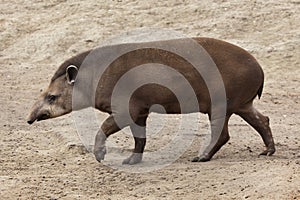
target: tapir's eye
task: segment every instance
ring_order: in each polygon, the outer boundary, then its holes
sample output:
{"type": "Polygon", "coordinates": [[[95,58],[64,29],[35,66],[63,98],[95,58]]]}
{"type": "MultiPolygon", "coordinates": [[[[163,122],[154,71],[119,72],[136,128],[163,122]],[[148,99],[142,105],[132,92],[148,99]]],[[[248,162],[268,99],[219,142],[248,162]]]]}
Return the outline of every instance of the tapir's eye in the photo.
{"type": "Polygon", "coordinates": [[[57,96],[53,95],[48,95],[47,98],[48,103],[51,104],[56,100],[57,96]]]}

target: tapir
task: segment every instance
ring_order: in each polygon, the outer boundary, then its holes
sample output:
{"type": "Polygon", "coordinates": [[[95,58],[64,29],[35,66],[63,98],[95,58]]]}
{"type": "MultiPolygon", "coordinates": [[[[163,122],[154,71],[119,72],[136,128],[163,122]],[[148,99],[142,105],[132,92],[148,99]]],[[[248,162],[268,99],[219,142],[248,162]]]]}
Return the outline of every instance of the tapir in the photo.
{"type": "MultiPolygon", "coordinates": [[[[148,115],[152,112],[160,112],[151,110],[151,106],[158,104],[162,106],[165,114],[178,114],[200,112],[208,115],[211,127],[211,141],[201,154],[190,160],[194,162],[200,162],[209,161],[220,148],[229,140],[228,123],[230,117],[234,114],[238,115],[257,131],[261,136],[266,148],[260,155],[272,155],[276,151],[269,123],[269,118],[254,108],[253,102],[256,97],[261,97],[264,83],[264,74],[262,68],[253,56],[245,50],[237,46],[221,40],[210,38],[199,37],[191,38],[196,44],[200,45],[215,65],[223,83],[210,89],[206,83],[206,79],[214,83],[216,76],[205,77],[195,69],[189,61],[176,53],[162,48],[153,48],[174,45],[174,50],[182,47],[187,49],[186,52],[193,53],[193,48],[190,48],[185,39],[174,39],[158,41],[116,44],[109,46],[95,48],[97,53],[92,50],[81,53],[63,62],[53,76],[48,87],[33,106],[27,122],[31,124],[36,121],[44,120],[61,116],[69,113],[73,110],[77,110],[89,107],[93,107],[110,115],[103,123],[95,138],[94,153],[96,160],[100,162],[104,159],[106,152],[105,142],[109,136],[117,132],[123,128],[129,126],[133,135],[135,144],[132,155],[124,160],[122,164],[135,164],[141,162],[146,142],[146,122],[148,115]],[[192,88],[198,103],[192,104],[183,111],[177,97],[172,90],[162,84],[150,83],[137,88],[131,95],[129,101],[123,101],[122,95],[113,95],[114,88],[122,77],[133,69],[139,67],[138,74],[133,73],[131,78],[123,88],[130,88],[136,79],[142,80],[154,75],[159,75],[159,80],[166,79],[169,85],[178,90],[181,96],[185,96],[185,88],[182,80],[171,73],[158,67],[149,70],[151,64],[169,66],[185,78],[192,88]],[[226,99],[219,103],[226,107],[223,115],[213,114],[213,110],[219,106],[218,101],[212,105],[212,95],[218,95],[222,85],[226,99]],[[103,67],[104,59],[118,53],[122,54],[103,67]],[[78,106],[74,108],[74,90],[80,95],[78,106]],[[90,72],[91,78],[79,78],[81,69],[85,74],[90,72]],[[219,119],[223,119],[220,131],[214,128],[219,119]],[[135,46],[133,50],[124,53],[120,50],[131,46],[135,46]],[[117,107],[112,104],[113,100],[119,100],[117,107]],[[89,87],[94,88],[91,93],[87,92],[89,87]],[[122,123],[117,123],[117,119],[124,119],[122,123]],[[100,74],[92,70],[103,70],[100,74]],[[124,114],[128,109],[129,115],[124,114]],[[77,82],[80,86],[76,87],[77,82]]],[[[206,62],[202,62],[202,68],[212,68],[206,62]]],[[[203,59],[199,54],[198,60],[203,59]]]]}

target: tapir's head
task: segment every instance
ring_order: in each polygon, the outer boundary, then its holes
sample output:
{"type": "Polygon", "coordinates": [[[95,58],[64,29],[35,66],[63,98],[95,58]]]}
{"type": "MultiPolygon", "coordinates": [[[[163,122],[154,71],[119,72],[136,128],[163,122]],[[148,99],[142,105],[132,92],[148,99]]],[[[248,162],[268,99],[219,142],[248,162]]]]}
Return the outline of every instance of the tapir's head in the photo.
{"type": "Polygon", "coordinates": [[[41,95],[38,100],[33,106],[27,122],[30,124],[37,120],[38,121],[57,117],[72,112],[72,93],[74,85],[78,72],[78,68],[74,65],[70,65],[65,68],[65,73],[57,75],[57,74],[53,77],[47,89],[41,95]]]}
{"type": "Polygon", "coordinates": [[[72,110],[72,95],[74,86],[77,81],[77,77],[79,68],[87,56],[91,51],[86,51],[75,56],[62,63],[52,78],[50,83],[47,89],[41,95],[37,101],[33,106],[30,114],[27,120],[28,123],[31,124],[37,120],[38,121],[58,117],[71,112],[72,110]]]}

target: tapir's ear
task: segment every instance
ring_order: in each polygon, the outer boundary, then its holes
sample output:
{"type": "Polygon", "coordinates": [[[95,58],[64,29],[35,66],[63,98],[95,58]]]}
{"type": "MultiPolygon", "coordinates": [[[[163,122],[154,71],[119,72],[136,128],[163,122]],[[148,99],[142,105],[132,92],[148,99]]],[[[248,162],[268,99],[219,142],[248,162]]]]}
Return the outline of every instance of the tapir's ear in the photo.
{"type": "Polygon", "coordinates": [[[78,73],[78,69],[75,65],[71,65],[67,67],[66,72],[66,77],[69,84],[74,84],[78,73]]]}

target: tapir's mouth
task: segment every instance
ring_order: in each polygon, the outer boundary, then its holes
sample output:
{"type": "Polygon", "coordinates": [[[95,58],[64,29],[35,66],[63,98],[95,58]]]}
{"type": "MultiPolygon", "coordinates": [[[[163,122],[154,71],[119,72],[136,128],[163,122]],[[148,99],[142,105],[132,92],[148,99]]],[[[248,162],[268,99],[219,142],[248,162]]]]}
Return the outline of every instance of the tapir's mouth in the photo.
{"type": "Polygon", "coordinates": [[[31,124],[35,122],[36,121],[40,121],[45,120],[50,118],[50,113],[46,112],[46,113],[41,114],[34,118],[30,118],[27,122],[29,124],[31,124]]]}
{"type": "Polygon", "coordinates": [[[45,120],[50,118],[50,117],[49,113],[44,113],[46,114],[40,114],[42,115],[38,116],[37,121],[45,120]]]}

